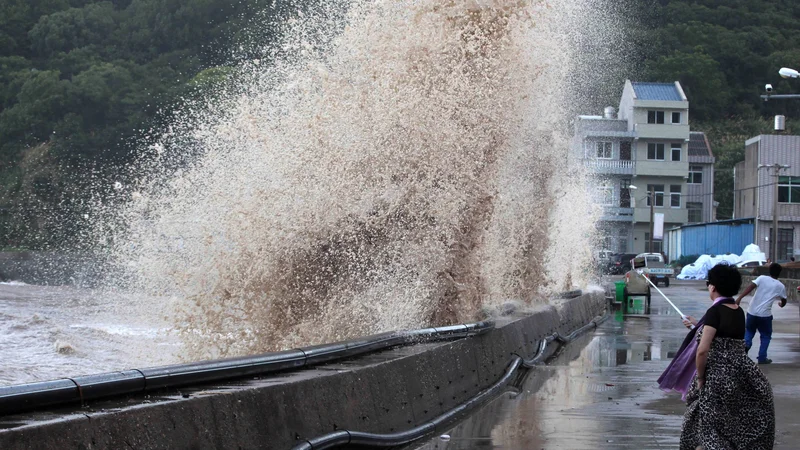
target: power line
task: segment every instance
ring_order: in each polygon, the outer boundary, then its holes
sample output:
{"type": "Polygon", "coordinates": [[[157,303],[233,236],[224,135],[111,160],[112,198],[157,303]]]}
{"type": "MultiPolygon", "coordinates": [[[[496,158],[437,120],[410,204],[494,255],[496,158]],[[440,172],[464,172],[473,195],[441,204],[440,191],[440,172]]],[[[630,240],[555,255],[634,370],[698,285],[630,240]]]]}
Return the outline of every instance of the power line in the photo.
{"type": "MultiPolygon", "coordinates": [[[[727,190],[727,192],[740,192],[772,186],[776,184],[784,186],[789,187],[789,185],[784,183],[776,182],[772,182],[770,183],[762,184],[757,186],[727,190]]],[[[704,197],[718,195],[720,194],[718,190],[717,192],[710,192],[699,194],[689,194],[679,193],[683,197],[704,197]]],[[[679,194],[677,193],[671,193],[663,190],[663,194],[665,197],[674,194],[679,194]]],[[[670,185],[665,183],[665,187],[670,185]]],[[[642,199],[646,198],[646,196],[643,196],[642,199]]]]}

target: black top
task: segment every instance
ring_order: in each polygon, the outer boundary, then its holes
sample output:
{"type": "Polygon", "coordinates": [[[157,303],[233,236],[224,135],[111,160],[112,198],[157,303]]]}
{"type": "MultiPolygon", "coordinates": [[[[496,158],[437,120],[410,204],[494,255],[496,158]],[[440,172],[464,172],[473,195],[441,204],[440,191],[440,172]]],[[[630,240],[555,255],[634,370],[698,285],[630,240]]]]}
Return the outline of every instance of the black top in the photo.
{"type": "Polygon", "coordinates": [[[744,339],[745,331],[745,316],[742,308],[732,309],[722,304],[717,304],[706,311],[704,324],[713,327],[717,330],[715,337],[721,337],[739,339],[744,339]]]}

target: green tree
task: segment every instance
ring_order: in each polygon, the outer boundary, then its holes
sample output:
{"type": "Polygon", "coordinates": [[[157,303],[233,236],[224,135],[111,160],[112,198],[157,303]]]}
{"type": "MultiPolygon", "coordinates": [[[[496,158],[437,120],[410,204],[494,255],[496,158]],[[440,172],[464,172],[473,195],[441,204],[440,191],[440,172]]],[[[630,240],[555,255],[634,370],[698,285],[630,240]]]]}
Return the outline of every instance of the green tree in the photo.
{"type": "Polygon", "coordinates": [[[33,64],[28,60],[19,56],[9,56],[7,57],[0,57],[0,113],[4,109],[16,103],[18,94],[22,86],[29,75],[33,64]]]}
{"type": "Polygon", "coordinates": [[[28,73],[17,96],[17,103],[0,113],[0,141],[6,142],[11,141],[26,145],[32,145],[36,143],[48,141],[52,135],[54,122],[63,109],[67,98],[68,82],[60,79],[59,71],[33,71],[28,73]]]}
{"type": "Polygon", "coordinates": [[[685,53],[681,51],[676,51],[671,54],[660,58],[650,66],[649,78],[655,80],[679,80],[687,96],[690,100],[691,118],[698,120],[712,120],[722,118],[730,101],[729,88],[717,62],[699,49],[693,53],[685,53]]]}
{"type": "Polygon", "coordinates": [[[108,2],[99,2],[101,3],[89,4],[82,8],[72,8],[48,15],[42,16],[28,34],[32,48],[38,57],[48,57],[58,52],[65,52],[90,45],[102,45],[117,27],[116,12],[112,3],[108,2]]]}
{"type": "Polygon", "coordinates": [[[67,9],[71,6],[67,0],[1,0],[0,5],[0,29],[2,33],[0,40],[6,45],[0,46],[0,56],[10,56],[15,55],[30,57],[30,43],[27,35],[31,25],[37,22],[42,16],[67,9]]]}

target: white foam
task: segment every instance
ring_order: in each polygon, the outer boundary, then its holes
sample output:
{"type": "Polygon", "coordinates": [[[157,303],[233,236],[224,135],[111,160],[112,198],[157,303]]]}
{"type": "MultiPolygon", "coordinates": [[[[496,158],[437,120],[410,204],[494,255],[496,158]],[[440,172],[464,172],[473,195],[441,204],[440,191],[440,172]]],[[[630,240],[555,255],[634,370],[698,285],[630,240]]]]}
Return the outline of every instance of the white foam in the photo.
{"type": "Polygon", "coordinates": [[[87,329],[99,331],[110,335],[127,336],[143,336],[154,337],[160,334],[170,331],[166,329],[162,329],[143,327],[136,327],[114,324],[116,325],[106,324],[73,324],[68,327],[76,329],[87,329]]]}

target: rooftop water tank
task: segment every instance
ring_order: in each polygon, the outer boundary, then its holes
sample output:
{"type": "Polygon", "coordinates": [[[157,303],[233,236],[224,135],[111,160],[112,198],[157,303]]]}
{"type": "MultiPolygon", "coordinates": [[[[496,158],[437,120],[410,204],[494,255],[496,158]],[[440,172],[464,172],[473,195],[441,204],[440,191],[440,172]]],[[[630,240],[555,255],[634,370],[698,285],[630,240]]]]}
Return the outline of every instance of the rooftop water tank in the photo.
{"type": "Polygon", "coordinates": [[[785,131],[785,123],[786,119],[784,115],[776,115],[774,118],[774,130],[777,131],[785,131]]]}
{"type": "Polygon", "coordinates": [[[613,106],[609,106],[604,108],[604,118],[607,119],[615,119],[617,118],[616,114],[616,110],[613,106]]]}

